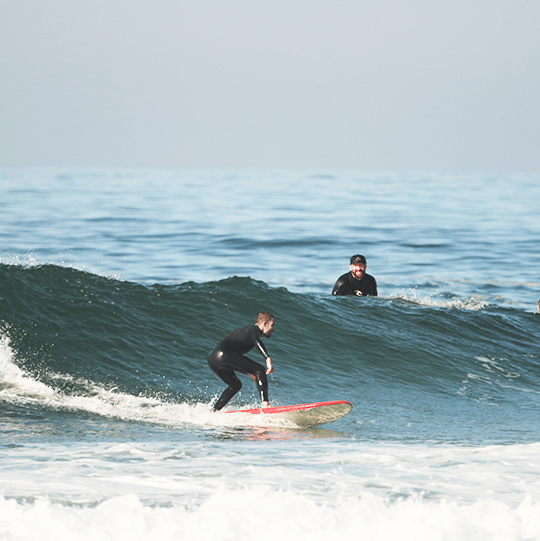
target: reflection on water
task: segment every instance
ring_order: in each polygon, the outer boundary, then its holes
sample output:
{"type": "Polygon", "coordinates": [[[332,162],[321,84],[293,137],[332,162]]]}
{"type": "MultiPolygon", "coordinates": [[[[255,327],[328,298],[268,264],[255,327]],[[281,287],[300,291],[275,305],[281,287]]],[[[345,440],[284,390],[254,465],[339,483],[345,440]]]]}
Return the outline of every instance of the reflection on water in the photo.
{"type": "Polygon", "coordinates": [[[351,433],[340,431],[334,431],[320,428],[304,429],[256,427],[227,427],[213,432],[216,439],[223,441],[229,440],[234,441],[289,441],[308,440],[320,438],[327,439],[335,438],[339,439],[352,437],[351,433]]]}

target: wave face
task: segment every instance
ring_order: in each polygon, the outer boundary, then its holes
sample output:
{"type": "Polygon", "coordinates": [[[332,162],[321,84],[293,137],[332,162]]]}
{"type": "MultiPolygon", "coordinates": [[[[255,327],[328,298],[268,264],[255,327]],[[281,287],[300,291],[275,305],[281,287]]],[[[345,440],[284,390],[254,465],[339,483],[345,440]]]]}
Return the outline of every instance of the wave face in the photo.
{"type": "MultiPolygon", "coordinates": [[[[270,311],[276,316],[276,332],[266,343],[276,368],[270,379],[270,398],[274,405],[340,399],[349,400],[355,408],[348,418],[348,429],[365,439],[441,441],[477,443],[538,441],[540,434],[540,362],[538,344],[539,316],[512,308],[495,306],[475,301],[437,300],[403,296],[359,300],[309,293],[296,293],[249,278],[233,277],[215,282],[143,285],[54,265],[27,266],[0,264],[0,321],[1,351],[0,390],[3,408],[46,416],[57,411],[166,424],[205,423],[207,418],[193,413],[205,409],[220,393],[224,385],[210,372],[205,359],[216,343],[236,327],[252,323],[258,310],[270,311]]],[[[243,378],[244,387],[229,405],[236,407],[257,404],[256,390],[249,378],[243,378]]],[[[250,354],[254,360],[263,361],[254,350],[250,354]]]]}

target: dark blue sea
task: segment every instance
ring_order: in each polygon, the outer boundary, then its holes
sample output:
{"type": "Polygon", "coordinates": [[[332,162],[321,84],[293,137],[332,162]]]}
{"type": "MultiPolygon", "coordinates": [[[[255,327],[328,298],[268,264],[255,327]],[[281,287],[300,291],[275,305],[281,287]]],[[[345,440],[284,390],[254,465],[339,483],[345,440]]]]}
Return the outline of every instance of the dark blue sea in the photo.
{"type": "MultiPolygon", "coordinates": [[[[540,298],[540,176],[536,174],[372,173],[321,171],[216,171],[4,168],[0,168],[0,537],[6,540],[312,540],[540,540],[540,316],[537,305],[540,298]],[[225,386],[209,369],[205,358],[219,340],[235,328],[252,323],[260,310],[274,313],[276,331],[265,343],[275,364],[268,386],[272,406],[330,400],[348,400],[354,408],[345,418],[315,429],[247,424],[245,419],[210,411],[225,386]],[[333,297],[332,287],[356,253],[363,254],[378,285],[379,297],[333,297]]],[[[244,386],[225,409],[258,406],[257,391],[250,378],[241,376],[244,386]]],[[[249,356],[264,361],[254,349],[249,356]]]]}

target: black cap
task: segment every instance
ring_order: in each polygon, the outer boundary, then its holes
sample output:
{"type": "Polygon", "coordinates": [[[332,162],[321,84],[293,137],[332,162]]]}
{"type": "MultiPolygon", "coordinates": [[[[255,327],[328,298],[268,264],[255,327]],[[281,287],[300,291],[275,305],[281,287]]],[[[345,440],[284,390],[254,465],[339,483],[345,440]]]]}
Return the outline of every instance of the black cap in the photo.
{"type": "Polygon", "coordinates": [[[358,255],[353,255],[350,260],[350,264],[360,264],[367,265],[366,258],[362,255],[360,255],[356,254],[358,255]]]}

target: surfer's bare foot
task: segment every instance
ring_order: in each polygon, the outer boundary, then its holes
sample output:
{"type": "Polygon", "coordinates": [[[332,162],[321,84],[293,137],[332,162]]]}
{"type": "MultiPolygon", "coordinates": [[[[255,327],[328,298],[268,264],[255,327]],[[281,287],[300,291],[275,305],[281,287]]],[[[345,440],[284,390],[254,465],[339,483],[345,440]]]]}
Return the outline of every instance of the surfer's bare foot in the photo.
{"type": "Polygon", "coordinates": [[[265,408],[265,407],[269,407],[270,405],[268,401],[263,401],[262,403],[262,407],[265,408]]]}

